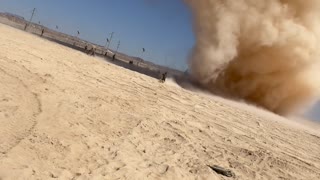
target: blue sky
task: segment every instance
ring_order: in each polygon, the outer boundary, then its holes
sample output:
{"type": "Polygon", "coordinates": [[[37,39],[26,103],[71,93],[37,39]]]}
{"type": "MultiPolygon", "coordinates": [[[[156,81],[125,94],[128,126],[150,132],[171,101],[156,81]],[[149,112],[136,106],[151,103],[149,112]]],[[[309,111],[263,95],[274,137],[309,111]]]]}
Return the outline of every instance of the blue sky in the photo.
{"type": "MultiPolygon", "coordinates": [[[[78,29],[80,32],[80,37],[100,45],[105,45],[106,39],[111,32],[115,32],[111,48],[115,49],[119,40],[121,41],[120,51],[131,55],[141,57],[141,54],[144,59],[160,64],[183,70],[187,68],[186,63],[187,57],[194,43],[194,36],[192,30],[191,15],[187,8],[182,2],[182,0],[44,0],[0,0],[0,11],[14,13],[29,19],[33,8],[37,8],[34,19],[34,23],[39,21],[44,25],[54,29],[57,24],[60,32],[61,31],[75,36],[78,29]],[[146,48],[146,52],[142,55],[142,48],[146,48]]],[[[307,113],[310,118],[320,121],[320,102],[311,111],[307,113]]]]}
{"type": "Polygon", "coordinates": [[[192,32],[191,21],[191,16],[187,8],[181,0],[45,0],[0,0],[0,11],[14,13],[29,19],[33,8],[37,8],[33,21],[36,22],[40,21],[43,25],[54,29],[57,24],[60,31],[73,35],[79,30],[81,38],[104,46],[106,39],[111,32],[115,32],[111,47],[115,49],[119,40],[121,40],[120,51],[134,56],[138,56],[150,61],[180,69],[186,69],[186,64],[187,56],[194,43],[194,36],[192,32]],[[147,51],[142,55],[141,50],[144,47],[147,51]]]}

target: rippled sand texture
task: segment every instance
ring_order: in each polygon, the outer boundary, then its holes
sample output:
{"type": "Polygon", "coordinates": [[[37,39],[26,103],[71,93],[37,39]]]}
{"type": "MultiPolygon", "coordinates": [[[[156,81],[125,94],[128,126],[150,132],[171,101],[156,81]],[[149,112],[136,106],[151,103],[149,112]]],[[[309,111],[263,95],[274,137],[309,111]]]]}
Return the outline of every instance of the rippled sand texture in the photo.
{"type": "Polygon", "coordinates": [[[292,125],[279,117],[236,102],[232,103],[224,99],[185,90],[172,83],[160,83],[156,80],[116,66],[101,60],[6,26],[0,25],[0,157],[0,179],[119,179],[231,179],[215,173],[206,165],[218,165],[232,170],[236,175],[235,179],[320,179],[320,136],[302,127],[292,125]]]}

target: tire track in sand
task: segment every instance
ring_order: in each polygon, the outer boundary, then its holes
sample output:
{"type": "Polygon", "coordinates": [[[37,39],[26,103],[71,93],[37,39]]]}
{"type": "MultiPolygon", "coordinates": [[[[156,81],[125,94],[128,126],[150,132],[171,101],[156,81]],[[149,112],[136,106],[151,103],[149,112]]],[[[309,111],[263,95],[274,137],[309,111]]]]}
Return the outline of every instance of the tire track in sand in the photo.
{"type": "Polygon", "coordinates": [[[40,99],[36,93],[31,92],[27,85],[23,81],[17,77],[5,71],[4,69],[0,68],[0,86],[2,87],[0,90],[0,154],[0,158],[9,152],[13,148],[20,143],[23,139],[29,135],[37,124],[36,117],[42,112],[40,99]]]}

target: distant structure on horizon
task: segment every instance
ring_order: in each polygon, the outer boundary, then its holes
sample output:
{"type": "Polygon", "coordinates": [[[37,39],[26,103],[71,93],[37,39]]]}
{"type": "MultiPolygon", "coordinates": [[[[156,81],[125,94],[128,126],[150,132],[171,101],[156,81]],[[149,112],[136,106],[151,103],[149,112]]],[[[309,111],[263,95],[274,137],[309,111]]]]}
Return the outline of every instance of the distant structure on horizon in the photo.
{"type": "Polygon", "coordinates": [[[28,30],[29,33],[36,34],[47,39],[65,46],[84,52],[88,53],[88,50],[90,50],[89,55],[105,56],[109,55],[110,60],[114,60],[113,62],[119,65],[127,68],[147,75],[158,79],[161,72],[168,72],[168,76],[175,76],[179,75],[183,73],[181,71],[160,65],[154,63],[143,59],[143,54],[147,52],[147,48],[143,47],[139,48],[141,55],[137,57],[128,55],[119,51],[120,45],[120,41],[118,41],[118,45],[115,50],[111,50],[109,47],[113,38],[114,32],[110,33],[110,37],[107,38],[106,46],[98,45],[93,43],[74,36],[80,35],[80,30],[75,30],[75,35],[69,35],[58,31],[62,28],[57,25],[53,25],[50,29],[38,21],[32,23],[32,14],[30,20],[28,20],[20,16],[9,13],[0,13],[0,22],[19,29],[23,29],[26,24],[31,26],[28,30]],[[132,66],[137,63],[139,66],[132,66]],[[6,19],[10,20],[10,22],[5,20],[6,19]],[[94,49],[91,48],[94,47],[94,49]]]}
{"type": "Polygon", "coordinates": [[[10,13],[6,12],[0,12],[0,16],[5,17],[11,21],[18,23],[24,22],[26,21],[24,17],[10,13]]]}
{"type": "Polygon", "coordinates": [[[24,20],[25,20],[25,18],[21,16],[7,12],[2,12],[4,13],[0,13],[1,14],[3,14],[5,16],[19,19],[24,20]]]}

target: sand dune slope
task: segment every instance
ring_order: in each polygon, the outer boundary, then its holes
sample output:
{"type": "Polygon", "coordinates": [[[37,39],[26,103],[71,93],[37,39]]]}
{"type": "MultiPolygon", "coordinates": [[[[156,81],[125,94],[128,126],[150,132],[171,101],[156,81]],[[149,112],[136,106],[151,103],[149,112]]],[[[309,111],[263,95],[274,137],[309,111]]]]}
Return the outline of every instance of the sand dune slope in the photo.
{"type": "Polygon", "coordinates": [[[320,179],[320,136],[301,128],[291,126],[285,123],[277,116],[260,116],[247,110],[242,110],[224,102],[220,99],[190,92],[170,84],[162,84],[151,78],[118,67],[101,60],[8,27],[0,25],[0,138],[0,179],[181,179],[320,179]],[[231,169],[237,177],[229,178],[217,174],[207,167],[207,165],[218,165],[231,169]]]}

